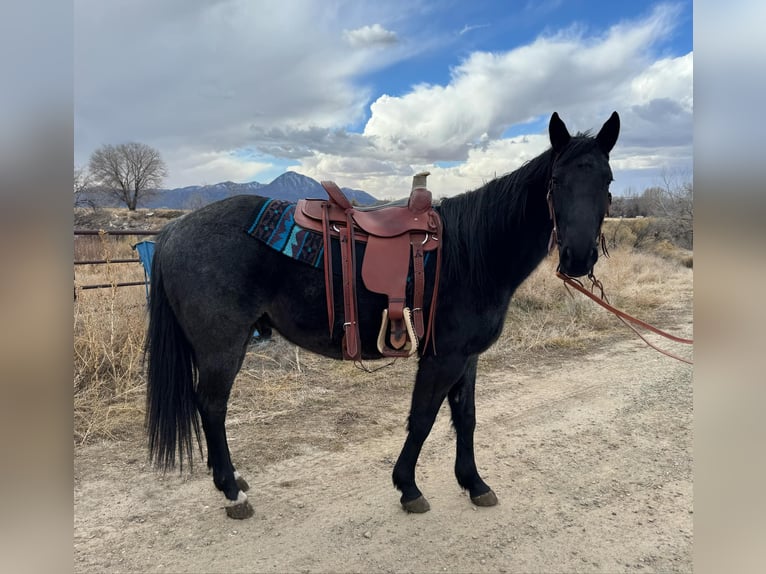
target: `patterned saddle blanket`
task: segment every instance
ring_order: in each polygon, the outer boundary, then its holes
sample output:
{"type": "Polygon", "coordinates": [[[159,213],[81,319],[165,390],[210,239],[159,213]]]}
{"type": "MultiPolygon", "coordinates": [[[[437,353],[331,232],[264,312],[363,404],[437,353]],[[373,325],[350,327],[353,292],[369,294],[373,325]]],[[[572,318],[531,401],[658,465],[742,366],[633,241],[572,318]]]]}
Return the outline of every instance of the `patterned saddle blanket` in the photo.
{"type": "Polygon", "coordinates": [[[323,241],[321,235],[297,225],[294,218],[296,204],[280,200],[265,198],[261,205],[256,209],[256,213],[250,226],[246,230],[248,234],[287,256],[319,268],[323,267],[323,241]]]}

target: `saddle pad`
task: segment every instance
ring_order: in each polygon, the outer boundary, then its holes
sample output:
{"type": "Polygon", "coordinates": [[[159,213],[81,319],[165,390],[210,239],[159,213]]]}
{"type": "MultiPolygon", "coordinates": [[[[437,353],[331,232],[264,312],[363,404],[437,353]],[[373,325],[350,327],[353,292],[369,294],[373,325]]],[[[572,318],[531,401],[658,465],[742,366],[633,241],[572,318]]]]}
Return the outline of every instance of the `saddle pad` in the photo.
{"type": "Polygon", "coordinates": [[[246,231],[249,235],[263,242],[272,248],[292,258],[316,267],[323,267],[323,241],[321,235],[305,229],[296,224],[294,219],[295,207],[294,203],[266,198],[255,210],[255,214],[252,222],[246,231]]]}

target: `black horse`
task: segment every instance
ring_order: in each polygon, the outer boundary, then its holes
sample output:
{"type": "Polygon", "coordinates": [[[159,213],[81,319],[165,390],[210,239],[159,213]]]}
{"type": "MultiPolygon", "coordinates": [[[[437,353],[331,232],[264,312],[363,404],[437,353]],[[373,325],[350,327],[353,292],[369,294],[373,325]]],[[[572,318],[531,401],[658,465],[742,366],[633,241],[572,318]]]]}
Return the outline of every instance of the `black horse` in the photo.
{"type": "MultiPolygon", "coordinates": [[[[600,229],[610,201],[609,184],[613,180],[608,158],[620,132],[619,116],[614,112],[595,137],[586,132],[571,136],[556,112],[548,123],[551,148],[513,172],[495,179],[478,189],[441,201],[437,208],[443,223],[442,267],[432,345],[418,349],[419,361],[409,415],[407,436],[393,471],[393,483],[401,492],[401,505],[409,512],[426,512],[430,506],[415,482],[415,464],[444,398],[449,402],[457,443],[455,470],[457,480],[477,506],[495,506],[497,496],[481,478],[474,460],[475,384],[478,357],[500,336],[512,294],[547,255],[551,238],[558,246],[560,271],[573,277],[589,274],[597,260],[600,229]]],[[[186,458],[191,464],[195,437],[201,451],[198,413],[202,423],[214,484],[227,497],[227,515],[244,519],[254,513],[244,492],[249,486],[232,465],[224,425],[229,394],[255,328],[268,333],[272,327],[297,346],[333,358],[342,358],[342,293],[337,282],[334,337],[329,337],[323,270],[286,256],[244,232],[263,197],[237,196],[211,204],[168,224],[158,237],[153,261],[147,346],[148,356],[147,421],[150,456],[158,467],[168,469],[186,458]]],[[[359,281],[358,314],[363,358],[381,358],[375,343],[386,298],[366,290],[359,281]]],[[[428,274],[425,293],[431,293],[432,272],[428,274]]],[[[427,318],[431,302],[427,296],[423,312],[427,318]]]]}

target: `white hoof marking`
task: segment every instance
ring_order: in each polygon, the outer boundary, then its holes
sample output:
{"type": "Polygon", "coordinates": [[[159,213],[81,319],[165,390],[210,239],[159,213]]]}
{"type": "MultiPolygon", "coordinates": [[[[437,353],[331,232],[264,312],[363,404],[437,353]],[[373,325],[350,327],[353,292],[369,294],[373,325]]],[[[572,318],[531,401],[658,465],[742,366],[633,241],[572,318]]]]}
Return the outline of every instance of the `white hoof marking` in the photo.
{"type": "Polygon", "coordinates": [[[226,500],[226,506],[235,506],[241,504],[242,504],[247,500],[247,496],[244,492],[240,491],[238,491],[237,499],[235,500],[226,500]]]}

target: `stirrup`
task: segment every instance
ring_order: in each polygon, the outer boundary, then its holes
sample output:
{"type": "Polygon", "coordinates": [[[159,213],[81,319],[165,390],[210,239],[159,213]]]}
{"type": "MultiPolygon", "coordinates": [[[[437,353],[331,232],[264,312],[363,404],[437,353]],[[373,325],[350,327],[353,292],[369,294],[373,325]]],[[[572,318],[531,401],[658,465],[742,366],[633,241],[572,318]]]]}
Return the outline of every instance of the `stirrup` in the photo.
{"type": "Polygon", "coordinates": [[[411,310],[406,307],[403,310],[403,317],[408,336],[408,340],[400,350],[392,349],[386,342],[388,327],[390,323],[388,309],[383,310],[381,327],[379,333],[377,341],[377,348],[382,355],[387,356],[400,356],[409,357],[416,353],[418,348],[418,338],[413,327],[411,310]]]}

